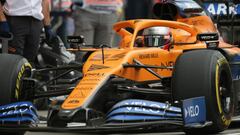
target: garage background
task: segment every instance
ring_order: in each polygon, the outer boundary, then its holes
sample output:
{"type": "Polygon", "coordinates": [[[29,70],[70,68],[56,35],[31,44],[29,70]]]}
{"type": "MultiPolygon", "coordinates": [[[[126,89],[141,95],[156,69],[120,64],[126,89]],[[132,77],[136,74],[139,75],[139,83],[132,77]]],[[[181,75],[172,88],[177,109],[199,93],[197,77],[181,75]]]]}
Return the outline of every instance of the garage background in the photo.
{"type": "Polygon", "coordinates": [[[240,45],[240,0],[195,0],[198,2],[208,11],[209,15],[211,15],[218,28],[220,32],[223,37],[224,41],[231,44],[240,45]]]}

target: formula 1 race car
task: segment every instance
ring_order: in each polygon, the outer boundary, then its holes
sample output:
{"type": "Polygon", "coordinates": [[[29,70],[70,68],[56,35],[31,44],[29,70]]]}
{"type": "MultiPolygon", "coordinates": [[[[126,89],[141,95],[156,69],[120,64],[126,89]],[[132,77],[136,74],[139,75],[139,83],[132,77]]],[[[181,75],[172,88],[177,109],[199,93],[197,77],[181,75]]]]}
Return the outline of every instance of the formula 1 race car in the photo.
{"type": "MultiPolygon", "coordinates": [[[[239,92],[240,58],[240,50],[238,46],[228,44],[223,42],[217,29],[212,21],[198,4],[191,0],[177,0],[173,1],[165,1],[154,6],[154,13],[161,19],[144,19],[124,21],[115,24],[113,28],[121,37],[119,48],[110,48],[106,45],[100,45],[100,48],[86,48],[79,46],[68,51],[83,51],[88,52],[86,60],[83,64],[78,64],[62,66],[54,68],[42,69],[36,71],[31,69],[31,65],[25,59],[20,56],[5,54],[0,54],[0,73],[1,77],[0,84],[1,91],[0,100],[0,133],[22,134],[26,131],[41,132],[56,132],[103,133],[118,133],[157,132],[168,129],[181,129],[187,133],[217,133],[227,129],[230,124],[233,117],[238,115],[239,92]],[[53,104],[49,107],[46,124],[39,122],[37,110],[31,102],[35,99],[41,97],[46,97],[66,95],[68,95],[64,101],[53,104]],[[67,72],[59,75],[46,82],[41,82],[31,74],[48,70],[58,71],[67,69],[67,72]],[[68,72],[73,70],[81,70],[83,76],[57,86],[53,83],[68,72]],[[45,92],[39,92],[40,87],[46,87],[54,90],[49,90],[45,92]]],[[[81,39],[76,37],[72,37],[68,40],[73,44],[81,43],[81,39]]]]}

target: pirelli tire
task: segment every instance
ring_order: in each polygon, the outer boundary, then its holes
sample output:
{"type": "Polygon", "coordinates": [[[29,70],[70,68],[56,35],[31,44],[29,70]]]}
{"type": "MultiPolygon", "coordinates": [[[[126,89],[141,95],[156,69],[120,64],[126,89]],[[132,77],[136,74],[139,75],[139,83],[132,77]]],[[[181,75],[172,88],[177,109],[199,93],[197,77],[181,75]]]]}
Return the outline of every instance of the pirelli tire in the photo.
{"type": "Polygon", "coordinates": [[[178,101],[189,98],[195,97],[204,96],[206,100],[206,109],[207,121],[211,121],[212,125],[205,127],[201,129],[184,129],[186,133],[201,133],[217,133],[222,131],[226,129],[230,125],[231,121],[234,111],[234,91],[232,85],[232,79],[231,72],[228,61],[226,59],[221,53],[215,50],[195,50],[193,51],[185,52],[179,57],[176,63],[173,73],[172,83],[173,99],[178,101]]]}
{"type": "Polygon", "coordinates": [[[1,75],[0,84],[0,93],[1,91],[0,98],[0,105],[8,104],[14,102],[23,100],[23,95],[24,97],[26,93],[22,88],[22,80],[23,78],[31,75],[31,68],[32,68],[29,62],[24,58],[22,56],[10,54],[0,54],[0,77],[1,75]]]}

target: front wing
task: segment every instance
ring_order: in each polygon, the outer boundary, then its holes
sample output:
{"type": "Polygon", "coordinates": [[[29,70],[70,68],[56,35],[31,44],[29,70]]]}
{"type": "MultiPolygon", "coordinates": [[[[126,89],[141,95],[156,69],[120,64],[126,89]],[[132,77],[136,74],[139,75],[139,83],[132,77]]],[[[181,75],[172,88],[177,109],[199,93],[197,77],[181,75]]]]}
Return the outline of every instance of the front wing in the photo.
{"type": "Polygon", "coordinates": [[[197,97],[193,98],[184,100],[180,103],[181,107],[172,106],[168,103],[164,103],[142,100],[125,100],[118,103],[112,107],[112,108],[106,116],[105,122],[99,126],[88,126],[84,123],[68,123],[68,127],[63,128],[61,127],[48,127],[45,121],[40,121],[37,114],[36,109],[31,102],[21,102],[10,104],[11,105],[0,106],[0,132],[19,132],[23,131],[42,132],[70,132],[93,133],[113,133],[150,132],[155,132],[164,131],[172,129],[193,128],[201,128],[209,125],[212,123],[206,121],[206,112],[205,97],[197,97]]]}

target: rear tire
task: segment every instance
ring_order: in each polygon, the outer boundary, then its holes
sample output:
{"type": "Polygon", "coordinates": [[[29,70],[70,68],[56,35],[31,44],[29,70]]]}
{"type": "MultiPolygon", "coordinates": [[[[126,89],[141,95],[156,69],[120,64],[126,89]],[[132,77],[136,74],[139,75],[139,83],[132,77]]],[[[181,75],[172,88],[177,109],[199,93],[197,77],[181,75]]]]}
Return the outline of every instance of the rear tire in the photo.
{"type": "Polygon", "coordinates": [[[217,133],[227,129],[231,121],[231,118],[234,112],[234,92],[232,86],[232,78],[230,68],[228,62],[224,56],[220,52],[212,50],[197,50],[184,53],[177,60],[173,74],[172,86],[173,96],[173,100],[178,101],[189,98],[203,96],[205,97],[206,103],[207,121],[212,121],[213,123],[211,126],[200,129],[185,129],[186,133],[213,133],[217,133]]]}

